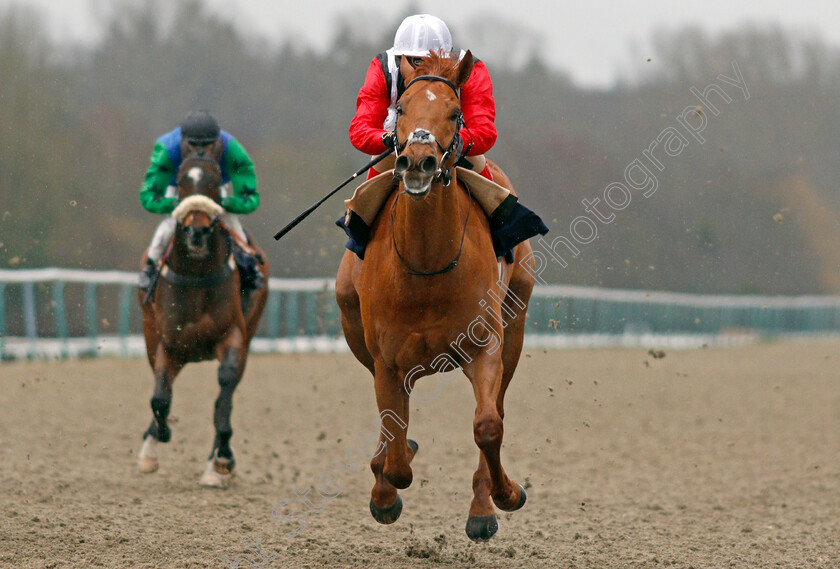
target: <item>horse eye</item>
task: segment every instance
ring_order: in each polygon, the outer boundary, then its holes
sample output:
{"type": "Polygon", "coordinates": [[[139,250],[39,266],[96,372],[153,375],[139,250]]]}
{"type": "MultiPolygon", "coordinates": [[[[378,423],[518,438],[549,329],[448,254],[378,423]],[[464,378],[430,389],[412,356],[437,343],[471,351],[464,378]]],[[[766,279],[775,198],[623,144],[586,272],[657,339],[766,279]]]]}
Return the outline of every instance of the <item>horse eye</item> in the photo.
{"type": "Polygon", "coordinates": [[[459,119],[461,115],[461,111],[459,110],[455,110],[449,119],[456,123],[459,119]]]}
{"type": "Polygon", "coordinates": [[[396,106],[395,110],[398,117],[399,116],[403,114],[403,110],[401,106],[396,106]]]}

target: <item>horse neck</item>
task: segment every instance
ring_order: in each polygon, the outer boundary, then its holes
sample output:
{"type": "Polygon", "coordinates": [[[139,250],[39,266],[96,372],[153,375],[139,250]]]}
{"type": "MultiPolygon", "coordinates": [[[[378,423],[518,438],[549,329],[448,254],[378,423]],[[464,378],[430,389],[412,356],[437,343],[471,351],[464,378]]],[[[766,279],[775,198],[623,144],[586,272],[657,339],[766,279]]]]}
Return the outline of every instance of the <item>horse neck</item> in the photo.
{"type": "Polygon", "coordinates": [[[167,263],[172,270],[180,274],[192,276],[200,276],[220,269],[226,264],[230,251],[223,234],[218,225],[213,231],[210,239],[209,248],[210,252],[206,257],[198,259],[190,255],[187,249],[183,227],[176,229],[174,241],[171,252],[167,259],[167,263]]]}
{"type": "MultiPolygon", "coordinates": [[[[432,271],[441,269],[455,258],[460,249],[464,227],[464,222],[459,201],[459,189],[454,174],[450,186],[444,187],[438,183],[434,184],[429,193],[423,200],[415,201],[407,195],[400,195],[394,211],[394,237],[400,254],[408,265],[417,270],[432,271]]],[[[401,183],[400,192],[404,189],[401,183]]]]}

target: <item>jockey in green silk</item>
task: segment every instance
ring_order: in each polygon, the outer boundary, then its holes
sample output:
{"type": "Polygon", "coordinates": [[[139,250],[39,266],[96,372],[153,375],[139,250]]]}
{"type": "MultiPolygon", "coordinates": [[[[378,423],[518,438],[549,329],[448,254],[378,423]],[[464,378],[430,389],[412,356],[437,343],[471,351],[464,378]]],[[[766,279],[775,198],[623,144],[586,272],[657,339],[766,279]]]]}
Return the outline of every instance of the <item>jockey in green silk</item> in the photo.
{"type": "MultiPolygon", "coordinates": [[[[215,118],[207,111],[190,111],[179,127],[157,138],[139,196],[142,207],[151,213],[170,214],[177,205],[176,176],[182,161],[182,154],[192,149],[203,149],[208,155],[219,143],[221,147],[220,169],[222,174],[221,203],[226,212],[221,221],[244,243],[249,242],[241,223],[235,214],[249,214],[259,206],[260,197],[257,191],[257,180],[253,163],[242,145],[229,133],[220,129],[215,118]]],[[[147,264],[140,274],[139,285],[141,289],[148,290],[168,245],[174,235],[176,222],[173,218],[168,217],[158,225],[149,247],[147,264]]],[[[237,262],[243,270],[243,281],[253,279],[258,282],[261,278],[253,257],[237,255],[237,262]],[[239,262],[244,259],[245,267],[239,262]]]]}

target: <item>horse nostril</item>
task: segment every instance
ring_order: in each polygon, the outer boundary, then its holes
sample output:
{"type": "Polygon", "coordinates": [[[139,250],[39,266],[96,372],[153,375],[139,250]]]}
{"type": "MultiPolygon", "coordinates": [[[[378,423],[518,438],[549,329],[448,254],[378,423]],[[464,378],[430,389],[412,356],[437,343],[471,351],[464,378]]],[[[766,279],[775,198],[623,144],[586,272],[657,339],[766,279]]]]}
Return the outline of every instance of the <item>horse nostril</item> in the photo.
{"type": "Polygon", "coordinates": [[[404,155],[400,155],[396,160],[395,165],[395,170],[398,174],[402,174],[408,170],[410,166],[410,162],[408,157],[404,155]]]}
{"type": "Polygon", "coordinates": [[[437,160],[435,156],[428,156],[423,159],[420,165],[420,169],[423,173],[427,175],[431,175],[435,173],[437,169],[438,165],[437,160]]]}
{"type": "Polygon", "coordinates": [[[205,227],[200,227],[188,226],[186,229],[187,242],[190,247],[197,248],[203,247],[206,242],[209,233],[205,227]]]}

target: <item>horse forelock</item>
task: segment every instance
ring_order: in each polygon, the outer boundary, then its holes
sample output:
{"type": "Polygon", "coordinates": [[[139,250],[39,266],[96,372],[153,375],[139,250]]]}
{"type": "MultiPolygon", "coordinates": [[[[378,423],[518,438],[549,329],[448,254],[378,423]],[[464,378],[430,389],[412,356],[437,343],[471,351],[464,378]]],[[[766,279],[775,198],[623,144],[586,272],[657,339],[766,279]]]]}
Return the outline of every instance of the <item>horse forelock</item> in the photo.
{"type": "Polygon", "coordinates": [[[457,67],[459,63],[458,59],[450,54],[446,55],[433,51],[423,58],[420,64],[416,67],[417,76],[424,75],[433,75],[446,78],[451,81],[455,80],[457,76],[457,67]]]}
{"type": "Polygon", "coordinates": [[[208,183],[214,179],[218,182],[221,181],[221,169],[219,163],[211,157],[192,155],[183,159],[177,177],[179,182],[188,176],[196,185],[202,177],[203,179],[205,173],[208,174],[208,183]]]}
{"type": "Polygon", "coordinates": [[[208,197],[203,195],[191,195],[181,201],[177,207],[173,210],[172,215],[179,223],[183,223],[187,216],[192,212],[200,212],[206,214],[211,220],[224,214],[224,209],[218,204],[208,197]]]}
{"type": "Polygon", "coordinates": [[[222,179],[221,169],[218,163],[213,157],[207,156],[190,155],[181,162],[176,179],[176,185],[178,189],[178,196],[183,199],[191,195],[205,195],[214,200],[219,200],[221,196],[219,195],[222,179]]]}

